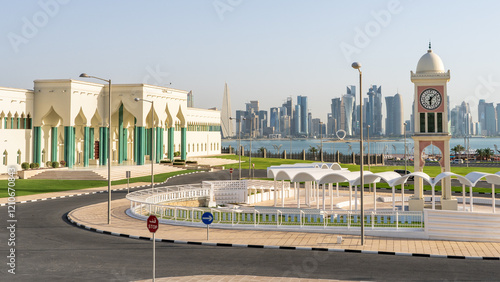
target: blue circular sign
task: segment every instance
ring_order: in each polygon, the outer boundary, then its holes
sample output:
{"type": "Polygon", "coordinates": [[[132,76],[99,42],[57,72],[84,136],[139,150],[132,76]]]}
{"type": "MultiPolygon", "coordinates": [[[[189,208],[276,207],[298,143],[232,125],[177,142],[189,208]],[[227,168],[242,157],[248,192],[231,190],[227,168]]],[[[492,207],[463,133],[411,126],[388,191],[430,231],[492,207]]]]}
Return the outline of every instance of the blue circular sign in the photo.
{"type": "Polygon", "coordinates": [[[208,212],[204,212],[206,213],[203,213],[202,217],[202,221],[203,223],[208,225],[212,223],[214,218],[212,213],[208,212]]]}

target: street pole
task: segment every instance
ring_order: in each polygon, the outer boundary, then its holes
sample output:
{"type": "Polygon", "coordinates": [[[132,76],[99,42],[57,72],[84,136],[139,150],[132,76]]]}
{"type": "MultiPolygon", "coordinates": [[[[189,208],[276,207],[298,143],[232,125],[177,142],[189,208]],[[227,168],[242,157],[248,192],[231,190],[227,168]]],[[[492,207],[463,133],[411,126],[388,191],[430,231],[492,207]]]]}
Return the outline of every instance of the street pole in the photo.
{"type": "Polygon", "coordinates": [[[405,174],[407,174],[407,153],[406,136],[406,127],[407,123],[405,121],[404,126],[404,152],[405,168],[405,174]]]}
{"type": "Polygon", "coordinates": [[[250,132],[250,140],[249,157],[249,178],[251,178],[251,172],[252,166],[251,168],[252,161],[251,163],[252,145],[253,129],[253,117],[251,117],[250,123],[251,121],[250,132]]]}
{"type": "Polygon", "coordinates": [[[367,125],[368,129],[367,130],[367,134],[368,150],[367,159],[368,165],[367,163],[368,167],[368,171],[370,171],[370,134],[369,136],[370,130],[370,125],[367,125]]]}
{"type": "Polygon", "coordinates": [[[107,125],[108,131],[108,138],[107,142],[108,152],[107,170],[108,176],[108,208],[107,223],[110,224],[111,210],[111,163],[112,159],[111,136],[111,79],[105,79],[93,76],[87,75],[86,73],[82,73],[79,77],[88,78],[92,78],[107,82],[108,82],[109,86],[108,89],[108,127],[107,125]]]}
{"type": "Polygon", "coordinates": [[[322,124],[324,123],[320,122],[319,121],[320,132],[320,136],[321,152],[321,157],[320,159],[322,163],[323,161],[323,148],[322,133],[322,124]]]}
{"type": "Polygon", "coordinates": [[[363,110],[362,87],[362,73],[360,69],[362,65],[355,61],[352,65],[353,68],[358,70],[359,72],[360,96],[359,94],[360,100],[360,127],[359,125],[360,131],[360,173],[361,207],[361,245],[364,245],[364,179],[363,168],[364,164],[363,155],[363,110]]]}

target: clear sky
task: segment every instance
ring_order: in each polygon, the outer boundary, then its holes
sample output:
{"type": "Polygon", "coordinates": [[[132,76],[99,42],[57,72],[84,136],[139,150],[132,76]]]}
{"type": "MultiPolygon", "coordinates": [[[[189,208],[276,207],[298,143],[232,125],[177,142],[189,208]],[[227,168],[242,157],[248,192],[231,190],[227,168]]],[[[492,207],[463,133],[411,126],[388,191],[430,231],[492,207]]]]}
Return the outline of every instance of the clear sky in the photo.
{"type": "Polygon", "coordinates": [[[434,52],[442,58],[445,68],[452,70],[448,91],[452,107],[464,100],[469,100],[474,118],[477,122],[477,100],[500,103],[500,56],[499,1],[300,1],[286,0],[122,1],[41,0],[37,1],[3,1],[0,13],[0,43],[2,56],[0,86],[32,89],[34,79],[72,78],[76,80],[81,72],[112,79],[113,83],[144,83],[162,85],[172,83],[171,87],[194,92],[195,106],[200,108],[221,107],[224,85],[227,81],[230,90],[233,110],[244,109],[244,102],[259,100],[262,109],[278,106],[289,96],[305,95],[309,97],[309,107],[315,118],[326,119],[331,100],[344,94],[347,85],[358,85],[358,73],[350,66],[353,61],[361,61],[363,73],[363,94],[371,84],[381,85],[383,96],[393,95],[398,91],[403,96],[405,107],[405,119],[409,118],[413,96],[413,85],[410,80],[410,70],[415,71],[418,60],[426,51],[430,39],[434,52]]]}

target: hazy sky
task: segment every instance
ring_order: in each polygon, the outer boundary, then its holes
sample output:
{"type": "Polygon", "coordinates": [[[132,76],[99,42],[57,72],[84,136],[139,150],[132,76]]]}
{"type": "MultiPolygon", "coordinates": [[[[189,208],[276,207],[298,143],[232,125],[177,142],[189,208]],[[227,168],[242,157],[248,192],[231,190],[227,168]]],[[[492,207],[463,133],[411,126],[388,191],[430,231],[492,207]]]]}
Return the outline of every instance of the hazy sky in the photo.
{"type": "Polygon", "coordinates": [[[418,60],[426,51],[430,38],[434,52],[442,58],[445,68],[452,70],[448,91],[452,107],[464,100],[470,101],[475,122],[478,99],[499,103],[500,79],[500,23],[499,19],[500,1],[266,1],[252,0],[160,1],[97,1],[41,0],[37,1],[3,1],[0,13],[0,42],[2,58],[0,86],[32,89],[34,79],[70,78],[77,79],[81,72],[112,79],[114,83],[144,83],[162,85],[172,83],[171,87],[194,91],[195,106],[200,108],[221,107],[224,85],[227,81],[230,90],[233,110],[244,109],[244,102],[259,100],[262,109],[278,106],[289,96],[305,95],[309,97],[309,107],[314,117],[326,119],[331,100],[344,94],[347,85],[358,85],[358,73],[350,66],[353,61],[361,61],[363,74],[363,94],[371,84],[381,85],[383,96],[393,95],[398,91],[403,96],[405,107],[405,119],[409,118],[413,96],[413,85],[410,80],[410,70],[415,71],[418,60]]]}

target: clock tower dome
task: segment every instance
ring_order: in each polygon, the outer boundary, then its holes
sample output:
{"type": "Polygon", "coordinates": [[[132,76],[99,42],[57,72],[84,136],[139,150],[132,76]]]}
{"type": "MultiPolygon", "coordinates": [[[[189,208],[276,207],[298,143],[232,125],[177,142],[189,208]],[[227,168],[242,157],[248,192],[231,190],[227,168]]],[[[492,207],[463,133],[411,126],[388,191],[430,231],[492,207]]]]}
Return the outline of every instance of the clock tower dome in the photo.
{"type": "MultiPolygon", "coordinates": [[[[425,161],[423,157],[424,149],[429,146],[434,145],[441,151],[442,158],[438,161],[441,167],[441,172],[450,171],[450,147],[449,142],[451,138],[448,127],[448,107],[447,84],[450,79],[450,70],[445,71],[443,63],[439,56],[433,52],[429,42],[429,50],[422,56],[418,62],[416,72],[411,71],[411,80],[414,84],[414,130],[413,134],[414,146],[414,172],[423,171],[425,161]]],[[[451,184],[450,179],[442,179],[441,184],[442,188],[441,209],[450,210],[457,210],[457,201],[451,195],[451,184]]],[[[423,182],[421,178],[415,177],[414,194],[409,201],[409,206],[410,210],[418,211],[424,209],[423,186],[423,182]]]]}

